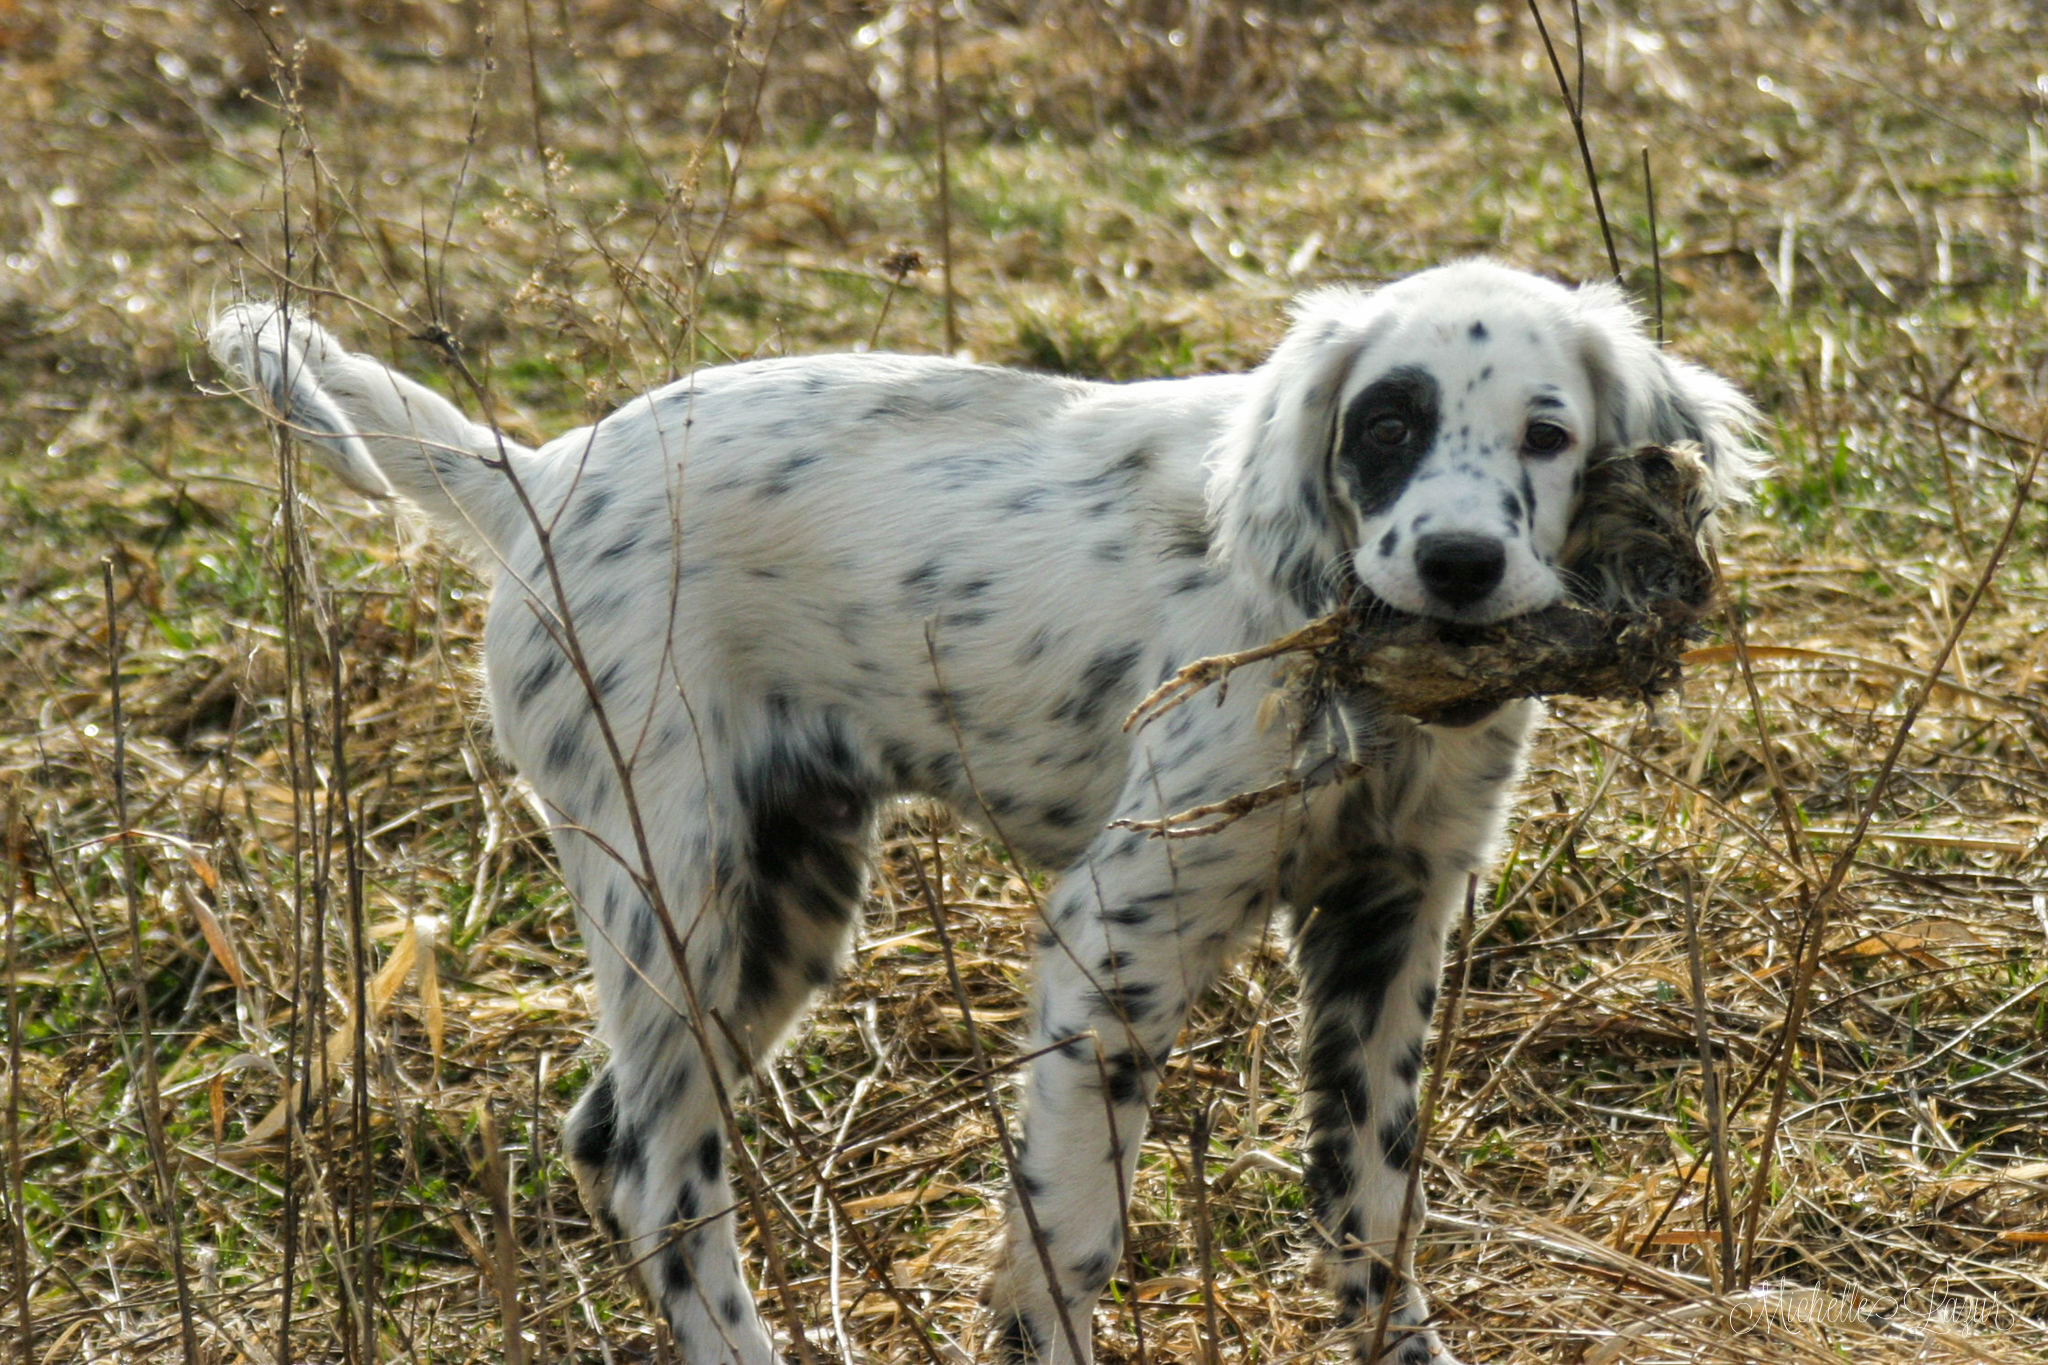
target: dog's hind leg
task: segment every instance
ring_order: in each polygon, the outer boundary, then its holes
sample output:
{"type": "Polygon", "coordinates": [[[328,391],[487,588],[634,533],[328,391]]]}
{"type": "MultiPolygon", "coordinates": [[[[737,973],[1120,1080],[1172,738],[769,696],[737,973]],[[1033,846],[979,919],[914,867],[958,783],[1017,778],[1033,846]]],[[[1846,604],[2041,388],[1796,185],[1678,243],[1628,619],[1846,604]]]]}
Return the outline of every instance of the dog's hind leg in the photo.
{"type": "MultiPolygon", "coordinates": [[[[666,845],[683,851],[686,873],[661,878],[673,937],[619,861],[576,833],[561,836],[564,868],[579,895],[599,989],[601,1034],[610,1047],[611,1064],[580,1100],[563,1134],[570,1158],[593,1212],[618,1242],[667,1320],[686,1365],[767,1365],[776,1359],[770,1334],[756,1313],[736,1251],[736,1195],[726,1173],[729,1103],[819,986],[830,979],[841,960],[864,881],[870,798],[864,785],[820,755],[779,742],[713,800],[694,803],[724,813],[715,832],[663,829],[666,845]]],[[[668,804],[653,816],[688,808],[688,802],[668,804]]]]}
{"type": "Polygon", "coordinates": [[[734,1196],[725,1169],[726,1118],[720,1102],[738,1090],[743,1074],[717,1024],[731,1014],[733,991],[718,948],[731,931],[710,915],[678,929],[691,986],[684,988],[655,911],[619,868],[603,891],[584,900],[585,927],[599,983],[601,1034],[610,1047],[610,1062],[579,1100],[564,1127],[563,1142],[586,1205],[639,1274],[651,1299],[669,1323],[683,1360],[693,1365],[768,1365],[776,1359],[740,1267],[733,1224],[734,1196]]]}

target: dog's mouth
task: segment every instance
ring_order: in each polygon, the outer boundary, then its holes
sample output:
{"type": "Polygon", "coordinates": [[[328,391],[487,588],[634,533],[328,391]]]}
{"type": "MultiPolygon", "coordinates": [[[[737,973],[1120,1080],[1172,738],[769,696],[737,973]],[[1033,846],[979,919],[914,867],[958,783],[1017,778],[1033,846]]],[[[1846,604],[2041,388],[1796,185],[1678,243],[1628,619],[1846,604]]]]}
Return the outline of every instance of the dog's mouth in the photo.
{"type": "Polygon", "coordinates": [[[1417,609],[1391,602],[1360,582],[1354,585],[1343,605],[1363,620],[1380,619],[1390,622],[1402,619],[1428,621],[1440,639],[1451,645],[1472,644],[1486,640],[1561,601],[1567,595],[1561,590],[1543,601],[1506,606],[1484,601],[1466,604],[1447,604],[1425,598],[1417,609]]]}

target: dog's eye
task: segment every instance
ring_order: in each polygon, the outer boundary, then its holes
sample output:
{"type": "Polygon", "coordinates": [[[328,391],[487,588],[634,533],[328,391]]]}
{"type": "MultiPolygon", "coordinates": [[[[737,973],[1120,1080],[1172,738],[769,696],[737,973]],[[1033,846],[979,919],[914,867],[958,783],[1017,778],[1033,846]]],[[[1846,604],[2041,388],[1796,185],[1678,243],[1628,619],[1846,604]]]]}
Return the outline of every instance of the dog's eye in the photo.
{"type": "Polygon", "coordinates": [[[1376,444],[1387,445],[1398,445],[1405,441],[1409,434],[1409,424],[1403,419],[1396,416],[1388,415],[1376,418],[1367,426],[1367,434],[1376,444]]]}
{"type": "Polygon", "coordinates": [[[1530,424],[1525,433],[1524,448],[1527,453],[1539,456],[1549,456],[1559,454],[1571,444],[1571,434],[1563,427],[1553,422],[1539,421],[1530,424]]]}

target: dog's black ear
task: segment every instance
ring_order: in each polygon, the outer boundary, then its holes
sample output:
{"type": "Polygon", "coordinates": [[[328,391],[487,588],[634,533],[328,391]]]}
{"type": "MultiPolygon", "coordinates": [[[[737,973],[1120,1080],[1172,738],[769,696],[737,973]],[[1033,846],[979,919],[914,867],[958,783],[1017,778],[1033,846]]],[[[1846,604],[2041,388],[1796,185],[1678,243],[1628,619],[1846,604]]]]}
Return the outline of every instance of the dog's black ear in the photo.
{"type": "Polygon", "coordinates": [[[1751,441],[1758,413],[1736,388],[1703,368],[1665,354],[1646,334],[1639,315],[1613,286],[1587,285],[1572,294],[1587,367],[1592,379],[1598,411],[1598,442],[1604,449],[1626,451],[1648,445],[1697,444],[1710,475],[1709,493],[1715,505],[1742,502],[1763,461],[1751,441]]]}
{"type": "Polygon", "coordinates": [[[1312,616],[1334,608],[1344,580],[1342,560],[1351,548],[1347,514],[1333,497],[1331,472],[1342,394],[1357,362],[1394,319],[1376,297],[1353,289],[1328,289],[1298,300],[1290,329],[1268,360],[1251,375],[1251,389],[1210,457],[1209,513],[1218,553],[1312,616]]]}

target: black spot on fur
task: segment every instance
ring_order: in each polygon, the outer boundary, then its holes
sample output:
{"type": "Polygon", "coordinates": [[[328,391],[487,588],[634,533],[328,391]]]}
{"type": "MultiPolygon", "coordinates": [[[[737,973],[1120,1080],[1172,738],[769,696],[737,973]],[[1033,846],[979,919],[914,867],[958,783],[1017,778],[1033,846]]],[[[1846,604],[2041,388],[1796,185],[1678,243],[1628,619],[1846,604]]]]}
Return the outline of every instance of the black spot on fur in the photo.
{"type": "Polygon", "coordinates": [[[653,913],[644,906],[636,906],[636,912],[631,917],[626,929],[626,947],[631,960],[637,964],[652,965],[656,943],[657,924],[653,913]]]}
{"type": "Polygon", "coordinates": [[[1430,1365],[1435,1356],[1427,1339],[1418,1335],[1412,1336],[1401,1344],[1397,1358],[1397,1365],[1430,1365]]]}
{"type": "Polygon", "coordinates": [[[1139,1052],[1123,1051],[1108,1056],[1103,1063],[1102,1080],[1106,1094],[1112,1103],[1120,1107],[1135,1104],[1143,1100],[1143,1079],[1154,1067],[1152,1061],[1139,1052]]]}
{"type": "Polygon", "coordinates": [[[1332,1118],[1349,1128],[1365,1123],[1370,1109],[1370,1092],[1364,1071],[1357,1063],[1357,1039],[1343,1035],[1342,1030],[1326,1030],[1313,1046],[1307,1064],[1308,1074],[1314,1078],[1315,1087],[1327,1101],[1325,1111],[1332,1118]]]}
{"type": "Polygon", "coordinates": [[[1107,1281],[1114,1263],[1114,1255],[1108,1251],[1099,1251],[1072,1265],[1069,1270],[1083,1297],[1099,1290],[1107,1281]]]}
{"type": "Polygon", "coordinates": [[[1417,989],[1416,1003],[1420,1014],[1425,1021],[1431,1019],[1438,999],[1438,985],[1434,982],[1424,982],[1417,989]]]}
{"type": "Polygon", "coordinates": [[[1002,1315],[994,1327],[998,1356],[1003,1365],[1023,1365],[1040,1357],[1044,1343],[1042,1336],[1021,1314],[1012,1312],[1002,1315]]]}
{"type": "MultiPolygon", "coordinates": [[[[866,880],[862,844],[876,793],[839,728],[828,726],[804,738],[784,736],[740,775],[738,796],[747,819],[751,874],[739,903],[742,996],[756,1000],[777,993],[791,968],[791,915],[802,915],[821,923],[846,923],[866,880]]],[[[798,967],[812,978],[818,974],[817,962],[798,967]]]]}
{"type": "Polygon", "coordinates": [[[804,470],[820,462],[822,456],[815,452],[796,452],[785,457],[775,465],[757,487],[757,497],[767,499],[783,496],[795,487],[798,475],[804,470]]]}
{"type": "Polygon", "coordinates": [[[579,498],[568,529],[578,531],[585,529],[603,515],[613,499],[613,491],[600,487],[592,487],[579,498]]]}
{"type": "Polygon", "coordinates": [[[613,1145],[611,1166],[616,1184],[629,1185],[636,1183],[644,1173],[646,1160],[645,1141],[638,1126],[622,1121],[618,1124],[613,1145]]]}
{"type": "Polygon", "coordinates": [[[1167,557],[1205,558],[1210,551],[1211,543],[1207,527],[1200,521],[1191,520],[1175,524],[1164,551],[1167,557]]]}
{"type": "Polygon", "coordinates": [[[879,753],[883,768],[897,787],[914,786],[917,761],[913,747],[900,740],[893,739],[884,742],[880,747],[879,753]]]}
{"type": "Polygon", "coordinates": [[[544,765],[547,769],[558,772],[573,766],[581,755],[584,712],[578,712],[558,724],[550,738],[544,759],[544,765]]]}
{"type": "Polygon", "coordinates": [[[639,548],[642,543],[642,534],[636,530],[627,533],[598,553],[594,560],[598,563],[608,563],[626,556],[639,548]]]}
{"type": "Polygon", "coordinates": [[[592,1084],[574,1111],[565,1136],[568,1153],[572,1160],[585,1167],[600,1171],[611,1163],[617,1132],[617,1100],[616,1081],[608,1068],[592,1084]]]}
{"type": "Polygon", "coordinates": [[[1087,816],[1077,807],[1068,803],[1057,803],[1043,807],[1040,813],[1041,822],[1059,829],[1071,829],[1083,824],[1087,816]]]}
{"type": "Polygon", "coordinates": [[[1489,337],[1489,333],[1482,321],[1474,321],[1468,330],[1468,336],[1474,343],[1485,342],[1489,337]]]}
{"type": "Polygon", "coordinates": [[[963,697],[955,693],[950,693],[937,687],[930,687],[923,690],[922,697],[934,722],[941,727],[950,727],[956,724],[964,724],[968,719],[963,697]]]}
{"type": "Polygon", "coordinates": [[[1412,846],[1402,846],[1393,850],[1391,856],[1410,880],[1418,884],[1426,883],[1432,876],[1433,868],[1431,860],[1427,853],[1420,848],[1412,846]]]}
{"type": "Polygon", "coordinates": [[[1095,474],[1075,481],[1075,488],[1086,490],[1102,489],[1114,485],[1136,482],[1149,470],[1155,458],[1155,452],[1146,447],[1135,447],[1095,474]]]}
{"type": "Polygon", "coordinates": [[[1389,371],[1354,398],[1345,412],[1337,450],[1337,470],[1347,481],[1360,514],[1370,516],[1384,510],[1399,495],[1434,442],[1439,422],[1439,389],[1435,379],[1420,367],[1406,366],[1389,371]]]}
{"type": "Polygon", "coordinates": [[[580,625],[594,629],[608,623],[637,603],[639,599],[623,591],[615,591],[596,594],[575,605],[574,610],[580,625]]]}
{"type": "Polygon", "coordinates": [[[1406,1171],[1415,1153],[1418,1139],[1418,1129],[1416,1107],[1412,1101],[1403,1101],[1392,1116],[1380,1126],[1379,1139],[1388,1166],[1397,1171],[1406,1171]]]}
{"type": "Polygon", "coordinates": [[[680,1245],[673,1239],[662,1247],[658,1257],[659,1270],[665,1292],[672,1296],[681,1296],[689,1292],[693,1283],[693,1278],[689,1262],[680,1245]]]}
{"type": "Polygon", "coordinates": [[[744,1300],[737,1292],[729,1291],[721,1297],[719,1308],[722,1319],[730,1327],[737,1327],[744,1321],[747,1309],[744,1300]]]}
{"type": "Polygon", "coordinates": [[[1092,1009],[1106,1015],[1130,1023],[1142,1023],[1154,1013],[1156,990],[1154,985],[1142,983],[1105,982],[1100,990],[1088,992],[1088,1000],[1092,1009]]]}
{"type": "Polygon", "coordinates": [[[938,559],[926,561],[903,575],[900,581],[901,586],[921,599],[935,591],[943,572],[943,564],[938,559]]]}
{"type": "Polygon", "coordinates": [[[1355,1146],[1350,1128],[1325,1125],[1313,1130],[1306,1146],[1303,1181],[1313,1215],[1318,1223],[1341,1239],[1343,1229],[1336,1227],[1337,1211],[1347,1204],[1352,1193],[1351,1160],[1355,1146]]]}
{"type": "Polygon", "coordinates": [[[1386,992],[1407,959],[1422,891],[1393,856],[1368,862],[1360,872],[1325,891],[1317,900],[1319,909],[1304,925],[1296,948],[1305,987],[1318,1015],[1336,1010],[1342,1021],[1332,1020],[1333,1028],[1358,1040],[1370,1038],[1378,1024],[1386,992]]]}
{"type": "Polygon", "coordinates": [[[1409,1085],[1415,1084],[1419,1076],[1423,1058],[1423,1043],[1419,1040],[1413,1041],[1397,1061],[1395,1069],[1398,1079],[1403,1083],[1409,1085]]]}
{"type": "Polygon", "coordinates": [[[1051,712],[1051,719],[1070,722],[1078,727],[1092,728],[1101,717],[1117,691],[1125,686],[1142,653],[1142,645],[1133,643],[1114,647],[1098,652],[1080,674],[1080,691],[1063,700],[1051,712]]]}
{"type": "Polygon", "coordinates": [[[513,692],[513,705],[515,710],[524,710],[546,689],[558,674],[563,662],[563,656],[550,640],[542,649],[540,655],[517,680],[513,692]]]}
{"type": "Polygon", "coordinates": [[[721,1136],[714,1130],[706,1133],[697,1143],[696,1160],[700,1175],[707,1183],[716,1181],[723,1171],[721,1136]]]}

